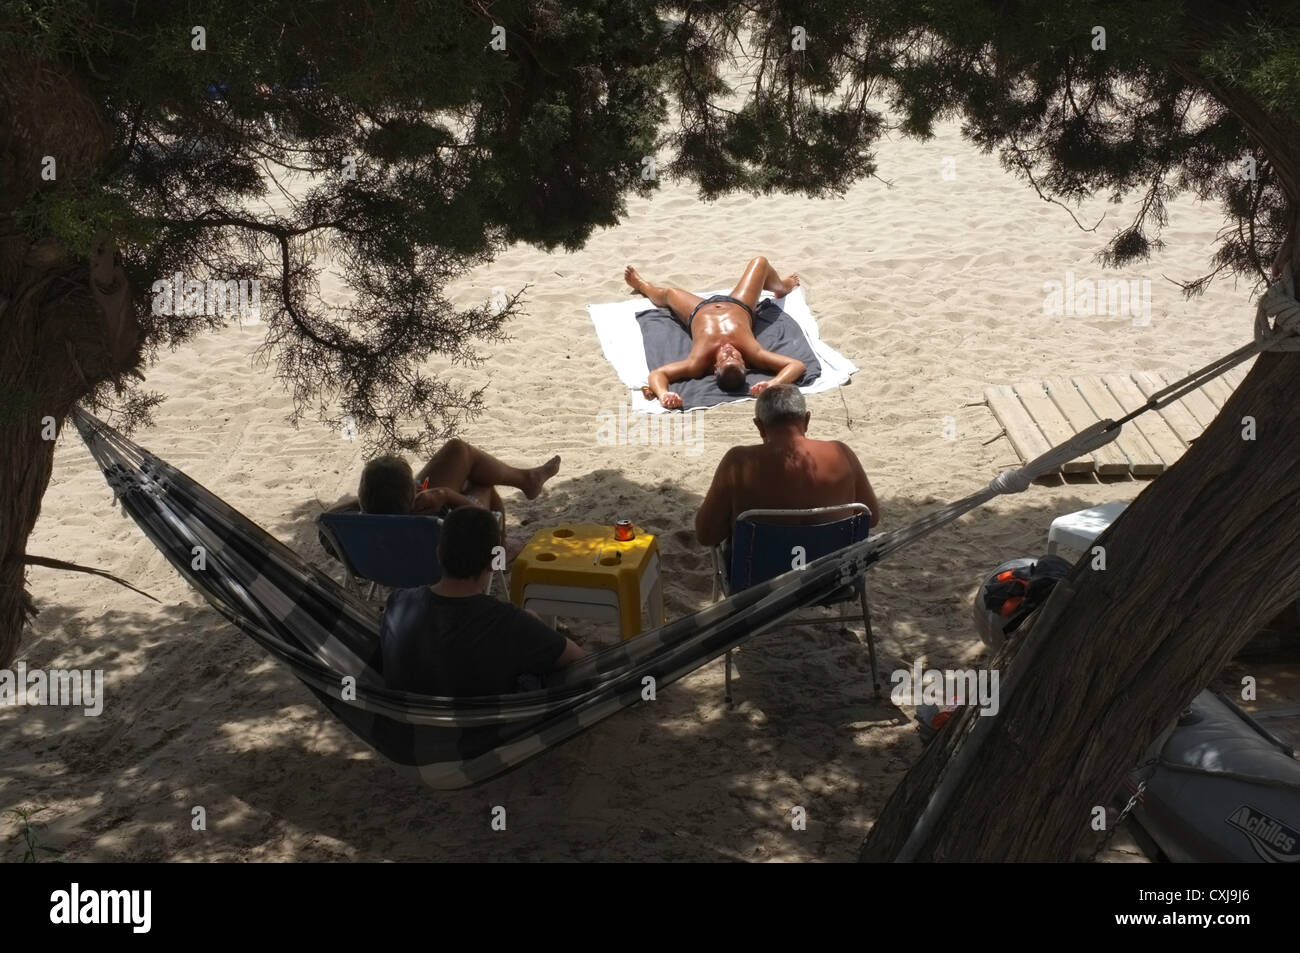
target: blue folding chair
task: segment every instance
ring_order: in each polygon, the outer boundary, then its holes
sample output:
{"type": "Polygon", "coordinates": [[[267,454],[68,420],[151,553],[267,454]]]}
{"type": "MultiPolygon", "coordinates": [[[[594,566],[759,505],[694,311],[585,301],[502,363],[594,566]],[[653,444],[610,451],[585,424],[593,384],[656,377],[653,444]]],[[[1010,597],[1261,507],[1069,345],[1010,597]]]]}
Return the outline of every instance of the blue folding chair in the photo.
{"type": "MultiPolygon", "coordinates": [[[[437,583],[442,576],[437,556],[437,549],[442,522],[441,518],[421,515],[380,515],[355,512],[323,512],[317,518],[319,527],[344,566],[345,586],[366,598],[372,598],[378,585],[389,589],[412,588],[437,583]],[[362,580],[370,583],[367,592],[360,591],[362,580]]],[[[504,574],[498,570],[491,575],[487,592],[491,594],[493,582],[499,578],[504,592],[504,574]]],[[[496,512],[499,525],[503,523],[503,514],[496,512]]]]}
{"type": "Polygon", "coordinates": [[[413,588],[436,583],[441,577],[437,548],[442,522],[438,517],[406,515],[377,515],[352,512],[324,512],[317,517],[318,523],[344,567],[345,586],[370,599],[378,585],[393,588],[413,588]],[[361,593],[362,581],[370,583],[368,591],[361,593]]]}
{"type": "MultiPolygon", "coordinates": [[[[802,509],[753,509],[742,512],[737,518],[730,541],[714,548],[714,599],[727,596],[778,576],[793,568],[793,557],[798,546],[804,561],[810,563],[816,559],[868,538],[871,525],[871,511],[865,504],[854,503],[833,506],[802,509]]],[[[880,696],[874,639],[870,618],[866,574],[817,603],[819,607],[840,605],[841,632],[849,633],[848,622],[860,621],[864,624],[875,698],[880,696]],[[856,600],[861,605],[861,615],[848,615],[848,605],[856,600]]],[[[725,702],[731,703],[732,658],[728,650],[725,662],[725,702]]],[[[820,620],[795,617],[775,626],[806,625],[820,620]]]]}

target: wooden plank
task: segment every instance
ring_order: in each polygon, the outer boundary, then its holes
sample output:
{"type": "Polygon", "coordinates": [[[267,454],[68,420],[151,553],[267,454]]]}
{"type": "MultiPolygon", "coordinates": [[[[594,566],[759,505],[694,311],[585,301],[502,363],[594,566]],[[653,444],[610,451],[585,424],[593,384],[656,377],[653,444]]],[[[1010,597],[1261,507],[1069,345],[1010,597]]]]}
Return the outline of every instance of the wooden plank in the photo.
{"type": "MultiPolygon", "coordinates": [[[[1184,444],[1190,445],[1203,432],[1204,426],[1188,409],[1181,399],[1162,408],[1159,412],[1166,422],[1184,444]]],[[[1161,375],[1149,372],[1134,372],[1131,376],[1144,397],[1150,398],[1154,394],[1164,389],[1167,385],[1166,379],[1161,375]]]]}
{"type": "Polygon", "coordinates": [[[1013,446],[1025,463],[1049,451],[1050,446],[1037,426],[1021,404],[1010,385],[986,386],[985,393],[990,408],[1005,430],[1013,446]]]}
{"type": "MultiPolygon", "coordinates": [[[[1196,389],[1184,396],[1181,401],[1199,422],[1203,431],[1218,414],[1218,408],[1200,389],[1196,389]]],[[[1171,375],[1163,374],[1159,376],[1168,383],[1172,383],[1171,375]]]]}
{"type": "MultiPolygon", "coordinates": [[[[1013,388],[1021,403],[1032,418],[1050,445],[1054,446],[1067,442],[1076,434],[1040,384],[1017,385],[1013,388]]],[[[1085,454],[1062,465],[1062,473],[1077,474],[1095,472],[1096,462],[1091,454],[1085,454]]]]}
{"type": "MultiPolygon", "coordinates": [[[[1212,382],[1210,381],[1205,382],[1198,390],[1207,398],[1217,411],[1222,408],[1222,392],[1217,388],[1212,388],[1208,385],[1212,383],[1216,383],[1221,379],[1217,378],[1212,382]]],[[[1162,377],[1167,381],[1171,375],[1165,373],[1162,377]]]]}
{"type": "MultiPolygon", "coordinates": [[[[1164,461],[1139,430],[1127,424],[1114,442],[1127,457],[1134,476],[1154,476],[1162,473],[1165,467],[1164,461]]],[[[1079,377],[1072,379],[1080,395],[1085,399],[1099,419],[1119,419],[1127,413],[1106,387],[1097,378],[1079,377]]]]}
{"type": "MultiPolygon", "coordinates": [[[[1187,447],[1159,414],[1147,413],[1131,421],[1149,442],[1167,465],[1171,464],[1179,458],[1187,447]]],[[[1133,410],[1145,403],[1145,398],[1130,377],[1113,374],[1102,377],[1102,381],[1121,405],[1133,410]]]]}
{"type": "Polygon", "coordinates": [[[1232,396],[1234,389],[1222,376],[1206,383],[1202,389],[1204,394],[1217,409],[1221,410],[1232,396]]]}
{"type": "MultiPolygon", "coordinates": [[[[1068,378],[1053,378],[1044,382],[1045,391],[1067,421],[1072,431],[1078,433],[1093,425],[1100,419],[1068,378]]],[[[1114,441],[1095,450],[1093,454],[1098,475],[1104,476],[1123,476],[1130,472],[1129,459],[1114,441]]]]}
{"type": "Polygon", "coordinates": [[[1241,384],[1244,380],[1248,372],[1248,368],[1244,365],[1238,365],[1225,373],[1224,378],[1233,389],[1235,391],[1241,384]]]}

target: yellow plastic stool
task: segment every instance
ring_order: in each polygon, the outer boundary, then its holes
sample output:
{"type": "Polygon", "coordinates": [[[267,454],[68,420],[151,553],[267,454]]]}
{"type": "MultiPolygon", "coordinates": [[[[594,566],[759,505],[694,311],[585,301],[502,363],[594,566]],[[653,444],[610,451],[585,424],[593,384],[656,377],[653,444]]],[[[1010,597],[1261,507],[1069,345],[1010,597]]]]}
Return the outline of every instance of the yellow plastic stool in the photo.
{"type": "Polygon", "coordinates": [[[653,625],[663,622],[663,594],[656,537],[634,528],[634,538],[625,542],[614,539],[614,527],[592,524],[564,524],[538,529],[511,568],[510,601],[543,617],[582,617],[618,622],[624,640],[641,633],[641,612],[648,602],[653,625]]]}

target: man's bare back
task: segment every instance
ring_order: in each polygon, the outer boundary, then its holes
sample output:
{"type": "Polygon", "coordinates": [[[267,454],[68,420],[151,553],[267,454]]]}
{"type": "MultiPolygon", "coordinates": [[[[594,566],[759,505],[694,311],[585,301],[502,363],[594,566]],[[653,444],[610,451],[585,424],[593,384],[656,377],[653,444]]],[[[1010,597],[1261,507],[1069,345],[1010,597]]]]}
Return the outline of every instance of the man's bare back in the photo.
{"type": "Polygon", "coordinates": [[[872,510],[874,526],[880,519],[880,504],[856,454],[842,442],[812,439],[806,435],[808,414],[800,418],[780,420],[765,425],[756,420],[763,438],[763,444],[734,447],[724,455],[696,518],[696,534],[702,544],[713,546],[730,536],[737,515],[751,508],[800,509],[862,502],[872,510]]]}
{"type": "Polygon", "coordinates": [[[643,390],[647,399],[659,399],[665,409],[681,409],[682,398],[668,389],[676,381],[701,378],[712,372],[724,390],[737,391],[743,389],[746,368],[773,374],[773,380],[758,383],[749,389],[750,396],[756,396],[772,384],[797,382],[803,375],[806,367],[799,360],[764,350],[753,333],[753,312],[763,291],[767,290],[781,298],[800,284],[797,273],[781,280],[766,258],[759,257],[752,260],[727,300],[703,299],[676,286],[658,286],[644,280],[631,265],[624,272],[629,286],[659,307],[667,307],[692,335],[692,350],[686,359],[663,366],[651,372],[648,386],[643,390]]]}

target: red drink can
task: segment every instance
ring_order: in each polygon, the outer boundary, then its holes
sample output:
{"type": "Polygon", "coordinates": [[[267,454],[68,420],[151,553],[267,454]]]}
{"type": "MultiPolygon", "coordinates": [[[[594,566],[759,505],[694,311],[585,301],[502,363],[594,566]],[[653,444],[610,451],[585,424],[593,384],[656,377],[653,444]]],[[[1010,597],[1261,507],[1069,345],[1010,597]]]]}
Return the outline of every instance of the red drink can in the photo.
{"type": "Polygon", "coordinates": [[[620,520],[616,523],[614,536],[617,541],[628,541],[634,539],[634,531],[632,522],[629,520],[620,520]]]}

